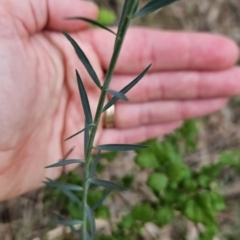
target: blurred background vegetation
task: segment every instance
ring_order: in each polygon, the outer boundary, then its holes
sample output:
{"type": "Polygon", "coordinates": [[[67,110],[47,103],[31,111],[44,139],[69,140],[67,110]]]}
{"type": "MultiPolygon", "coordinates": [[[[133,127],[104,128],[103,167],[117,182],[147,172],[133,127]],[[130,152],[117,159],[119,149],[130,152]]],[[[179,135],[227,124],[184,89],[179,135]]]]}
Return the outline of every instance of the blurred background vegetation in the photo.
{"type": "MultiPolygon", "coordinates": [[[[240,235],[240,130],[240,98],[235,96],[224,110],[202,119],[187,121],[182,128],[172,135],[149,141],[150,149],[134,153],[110,153],[103,156],[98,167],[98,173],[102,179],[108,179],[118,182],[131,190],[125,192],[113,192],[106,200],[103,205],[96,210],[97,224],[99,240],[113,240],[117,239],[132,240],[162,240],[213,240],[238,240],[240,235]]],[[[75,236],[69,233],[68,229],[60,226],[56,226],[52,223],[53,211],[68,218],[76,219],[80,214],[78,207],[62,194],[56,190],[48,189],[41,189],[0,204],[0,240],[51,240],[74,240],[75,236]]],[[[142,19],[135,21],[133,25],[141,25],[153,28],[190,31],[202,31],[225,35],[233,39],[240,45],[240,0],[190,0],[182,0],[167,8],[142,19]]],[[[102,23],[109,24],[117,21],[115,17],[120,14],[122,1],[112,0],[95,0],[102,9],[99,18],[102,23]]],[[[78,177],[80,168],[73,172],[62,176],[60,180],[80,184],[78,177]]],[[[88,201],[93,204],[103,193],[103,189],[92,189],[88,201]]]]}

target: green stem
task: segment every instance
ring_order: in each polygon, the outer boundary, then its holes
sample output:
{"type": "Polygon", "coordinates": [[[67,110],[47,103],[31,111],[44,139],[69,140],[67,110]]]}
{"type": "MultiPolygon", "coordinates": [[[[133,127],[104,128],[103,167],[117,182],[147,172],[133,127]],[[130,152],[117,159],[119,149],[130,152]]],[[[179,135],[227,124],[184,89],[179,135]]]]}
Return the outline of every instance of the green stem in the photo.
{"type": "Polygon", "coordinates": [[[98,127],[102,113],[102,111],[107,93],[106,91],[110,84],[115,68],[120,52],[124,39],[126,32],[134,15],[135,10],[139,0],[126,0],[125,3],[126,8],[125,9],[125,16],[117,34],[114,50],[110,63],[102,89],[94,120],[95,126],[92,128],[86,153],[84,169],[83,201],[82,206],[83,217],[82,234],[82,240],[87,240],[87,218],[85,210],[87,203],[88,187],[89,189],[88,180],[89,176],[90,162],[91,154],[95,137],[98,127]]]}

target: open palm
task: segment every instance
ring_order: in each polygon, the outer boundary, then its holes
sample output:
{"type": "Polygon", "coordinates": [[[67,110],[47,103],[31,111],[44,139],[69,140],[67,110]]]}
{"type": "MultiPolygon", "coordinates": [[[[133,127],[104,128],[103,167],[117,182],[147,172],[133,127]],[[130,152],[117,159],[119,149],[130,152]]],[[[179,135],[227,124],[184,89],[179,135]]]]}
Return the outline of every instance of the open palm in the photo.
{"type": "MultiPolygon", "coordinates": [[[[73,48],[59,30],[63,29],[68,31],[84,51],[102,82],[111,55],[114,38],[110,33],[99,30],[89,30],[87,24],[80,22],[66,21],[62,19],[67,16],[84,16],[96,19],[97,9],[92,3],[75,0],[61,0],[25,0],[21,1],[7,0],[0,0],[0,114],[0,201],[17,195],[41,185],[41,181],[46,177],[57,178],[61,173],[62,169],[57,168],[45,170],[44,166],[54,163],[59,159],[75,144],[76,148],[71,156],[79,158],[83,156],[83,139],[81,135],[66,142],[62,140],[84,127],[84,116],[81,106],[75,75],[75,68],[79,70],[89,97],[92,113],[94,114],[100,93],[74,52],[73,48]]],[[[104,129],[101,124],[96,139],[96,144],[107,143],[131,143],[141,141],[171,132],[181,124],[182,120],[207,114],[217,110],[224,106],[228,97],[239,93],[240,89],[240,69],[233,66],[238,56],[238,49],[233,42],[225,38],[203,34],[165,32],[143,29],[132,29],[129,33],[123,48],[111,86],[114,90],[119,90],[140,73],[149,63],[153,63],[152,69],[142,82],[128,94],[130,101],[126,103],[120,102],[116,104],[115,127],[111,129],[104,129]]]]}

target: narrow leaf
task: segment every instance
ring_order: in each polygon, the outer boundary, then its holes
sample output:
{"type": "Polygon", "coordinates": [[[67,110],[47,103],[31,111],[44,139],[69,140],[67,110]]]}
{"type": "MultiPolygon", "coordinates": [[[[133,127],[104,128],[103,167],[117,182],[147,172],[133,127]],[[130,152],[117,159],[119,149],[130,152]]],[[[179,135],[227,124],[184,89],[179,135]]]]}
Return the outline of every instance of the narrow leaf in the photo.
{"type": "Polygon", "coordinates": [[[67,160],[63,160],[51,165],[45,167],[45,168],[49,168],[58,167],[65,166],[70,164],[74,164],[76,163],[78,164],[83,163],[86,161],[79,159],[69,159],[67,160]]]}
{"type": "Polygon", "coordinates": [[[74,202],[80,205],[81,203],[81,202],[77,196],[73,193],[72,192],[67,190],[63,190],[61,189],[63,193],[67,196],[74,202]]]}
{"type": "Polygon", "coordinates": [[[82,50],[76,42],[70,35],[63,31],[63,33],[65,36],[70,42],[74,48],[76,53],[88,72],[92,79],[99,88],[101,89],[101,84],[97,76],[97,75],[94,70],[86,56],[82,50]]]}
{"type": "Polygon", "coordinates": [[[65,19],[68,20],[81,20],[94,25],[99,27],[112,33],[115,35],[117,34],[112,30],[109,28],[105,26],[99,22],[92,19],[81,17],[69,17],[65,19]]]}
{"type": "Polygon", "coordinates": [[[147,148],[147,146],[140,145],[126,144],[107,144],[103,145],[100,145],[93,148],[97,150],[108,151],[124,151],[139,150],[145,148],[147,148]]]}
{"type": "MultiPolygon", "coordinates": [[[[82,103],[83,109],[85,114],[87,125],[93,124],[92,123],[92,116],[90,107],[88,97],[85,90],[83,83],[79,74],[77,70],[76,69],[76,74],[78,85],[80,95],[82,103]]],[[[85,129],[87,127],[86,125],[85,129]]]]}
{"type": "Polygon", "coordinates": [[[89,223],[90,224],[91,234],[92,239],[94,239],[96,234],[96,228],[95,221],[93,213],[91,209],[87,204],[85,208],[85,209],[89,223]]]}
{"type": "Polygon", "coordinates": [[[46,182],[48,181],[43,181],[46,185],[57,188],[61,190],[74,191],[82,191],[83,189],[82,187],[74,184],[69,184],[61,183],[54,181],[46,182]]]}
{"type": "Polygon", "coordinates": [[[128,101],[128,98],[126,97],[124,93],[115,91],[116,90],[107,89],[107,92],[111,94],[115,97],[122,100],[127,101],[128,101]]]}
{"type": "MultiPolygon", "coordinates": [[[[135,86],[145,75],[148,71],[152,64],[150,64],[142,73],[126,86],[122,89],[119,91],[124,94],[125,94],[135,86]]],[[[106,110],[118,101],[118,98],[114,97],[104,106],[104,107],[102,111],[103,113],[106,110]]]]}
{"type": "Polygon", "coordinates": [[[80,220],[57,220],[56,219],[55,224],[67,226],[72,227],[70,226],[78,225],[82,225],[83,222],[80,220]]]}
{"type": "MultiPolygon", "coordinates": [[[[85,158],[87,154],[87,150],[90,136],[89,130],[88,128],[85,132],[84,130],[84,148],[85,158]]],[[[85,119],[85,125],[87,125],[87,121],[85,119]]]]}
{"type": "MultiPolygon", "coordinates": [[[[66,195],[74,202],[79,203],[77,204],[81,204],[81,202],[78,197],[69,190],[68,190],[64,188],[59,188],[59,190],[60,190],[66,195]]],[[[48,180],[48,183],[53,184],[55,183],[55,181],[49,178],[45,178],[48,180]]]]}
{"type": "Polygon", "coordinates": [[[177,0],[153,0],[148,3],[142,8],[138,11],[136,12],[134,17],[136,18],[137,17],[141,17],[145,15],[153,12],[174,2],[179,1],[177,0]]]}
{"type": "Polygon", "coordinates": [[[73,146],[66,154],[63,158],[63,160],[67,159],[70,154],[72,153],[75,148],[75,146],[73,146]]]}
{"type": "Polygon", "coordinates": [[[106,198],[112,191],[114,189],[108,189],[98,201],[92,206],[92,210],[94,211],[99,208],[102,204],[103,202],[106,198]]]}
{"type": "Polygon", "coordinates": [[[89,173],[90,178],[93,178],[96,171],[97,166],[100,159],[100,152],[99,150],[95,157],[92,164],[90,171],[90,175],[89,173]]]}
{"type": "Polygon", "coordinates": [[[65,141],[66,141],[72,138],[86,130],[96,125],[93,123],[90,124],[85,127],[85,128],[74,134],[64,140],[65,141]]]}
{"type": "Polygon", "coordinates": [[[115,183],[109,181],[92,178],[89,178],[88,180],[88,184],[89,183],[99,186],[107,188],[112,189],[123,191],[126,190],[126,189],[119,185],[115,183]]]}

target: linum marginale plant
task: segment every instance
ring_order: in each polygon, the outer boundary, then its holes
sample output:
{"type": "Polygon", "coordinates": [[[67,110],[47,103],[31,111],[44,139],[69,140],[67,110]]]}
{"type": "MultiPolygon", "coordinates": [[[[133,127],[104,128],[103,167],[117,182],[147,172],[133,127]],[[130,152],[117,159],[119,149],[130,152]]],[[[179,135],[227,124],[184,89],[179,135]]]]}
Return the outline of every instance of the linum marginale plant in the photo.
{"type": "Polygon", "coordinates": [[[128,100],[125,94],[135,86],[144,76],[152,65],[147,66],[145,70],[125,87],[119,91],[109,89],[109,87],[125,36],[132,19],[144,16],[170,4],[178,0],[154,0],[150,1],[140,9],[139,6],[140,0],[125,0],[123,6],[118,26],[117,33],[98,22],[94,20],[78,16],[67,17],[67,20],[78,20],[87,22],[108,31],[116,36],[112,55],[103,85],[101,83],[91,64],[79,45],[68,33],[64,32],[63,33],[73,47],[78,57],[92,79],[100,91],[100,95],[97,108],[93,118],[87,94],[80,75],[76,69],[76,76],[80,97],[82,104],[83,111],[85,115],[85,127],[80,131],[67,138],[67,140],[81,133],[84,133],[84,159],[67,159],[73,150],[73,148],[64,156],[62,160],[45,168],[62,167],[71,164],[79,163],[83,165],[84,171],[84,175],[82,181],[84,185],[80,186],[66,183],[60,183],[48,178],[43,182],[48,186],[56,188],[60,190],[65,194],[74,202],[79,204],[82,214],[82,218],[75,220],[67,220],[58,215],[56,224],[61,224],[70,227],[72,231],[76,233],[81,240],[91,240],[95,239],[96,231],[94,212],[102,203],[107,196],[114,190],[122,191],[126,189],[115,183],[108,181],[95,178],[95,173],[100,157],[102,151],[122,151],[139,150],[147,147],[147,146],[127,144],[108,144],[96,146],[93,145],[95,137],[102,114],[109,108],[119,100],[128,100]],[[89,188],[93,185],[103,187],[106,191],[101,198],[97,200],[93,206],[88,206],[88,194],[89,188]],[[79,199],[72,191],[82,191],[82,199],[79,199]],[[104,106],[107,94],[112,95],[112,98],[104,106]],[[92,151],[98,152],[93,158],[92,151]],[[81,225],[80,229],[75,227],[81,225]]]}

